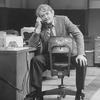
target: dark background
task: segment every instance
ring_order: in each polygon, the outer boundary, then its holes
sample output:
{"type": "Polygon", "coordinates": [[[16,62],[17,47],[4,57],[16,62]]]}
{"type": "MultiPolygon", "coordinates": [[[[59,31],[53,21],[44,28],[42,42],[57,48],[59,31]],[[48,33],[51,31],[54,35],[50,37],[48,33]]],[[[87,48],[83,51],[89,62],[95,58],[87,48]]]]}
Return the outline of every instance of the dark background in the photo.
{"type": "MultiPolygon", "coordinates": [[[[0,8],[0,30],[7,30],[12,29],[16,30],[20,32],[20,29],[24,27],[31,27],[33,26],[34,28],[36,18],[35,11],[35,9],[29,9],[13,8],[9,8],[4,7],[0,8]]],[[[86,21],[87,23],[86,18],[87,14],[86,10],[81,10],[83,9],[79,10],[74,9],[76,10],[68,10],[62,9],[64,10],[58,9],[57,10],[55,9],[54,8],[55,12],[55,14],[62,15],[67,15],[74,24],[79,25],[80,25],[80,29],[85,37],[86,35],[87,37],[87,31],[86,26],[87,28],[86,24],[87,26],[86,21]]]]}

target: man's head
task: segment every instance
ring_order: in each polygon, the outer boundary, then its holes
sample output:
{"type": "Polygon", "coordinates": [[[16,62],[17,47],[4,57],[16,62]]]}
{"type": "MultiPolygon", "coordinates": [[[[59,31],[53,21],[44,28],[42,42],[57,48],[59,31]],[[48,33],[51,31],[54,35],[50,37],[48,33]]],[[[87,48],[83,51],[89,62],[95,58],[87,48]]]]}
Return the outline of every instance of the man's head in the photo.
{"type": "Polygon", "coordinates": [[[50,23],[53,21],[54,14],[54,10],[48,5],[46,4],[43,4],[39,5],[39,6],[36,11],[36,12],[37,17],[40,17],[43,22],[50,23]]]}

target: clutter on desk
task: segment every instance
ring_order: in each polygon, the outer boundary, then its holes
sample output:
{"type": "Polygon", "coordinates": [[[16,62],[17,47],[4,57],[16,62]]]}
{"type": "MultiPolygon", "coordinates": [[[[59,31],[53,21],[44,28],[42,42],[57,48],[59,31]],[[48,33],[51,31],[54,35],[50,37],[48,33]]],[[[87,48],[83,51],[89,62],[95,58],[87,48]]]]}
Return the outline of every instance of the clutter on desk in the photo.
{"type": "Polygon", "coordinates": [[[23,47],[23,40],[22,36],[11,35],[7,35],[5,31],[0,31],[0,49],[12,48],[17,47],[23,47]]]}

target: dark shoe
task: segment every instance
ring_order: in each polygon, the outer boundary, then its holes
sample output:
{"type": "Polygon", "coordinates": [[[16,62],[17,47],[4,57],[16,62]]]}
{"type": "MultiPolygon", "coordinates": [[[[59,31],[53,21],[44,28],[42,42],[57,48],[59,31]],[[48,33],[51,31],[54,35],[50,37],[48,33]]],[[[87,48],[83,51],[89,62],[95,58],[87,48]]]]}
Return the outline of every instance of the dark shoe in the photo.
{"type": "Polygon", "coordinates": [[[76,100],[80,100],[80,96],[76,96],[75,99],[76,100]]]}
{"type": "Polygon", "coordinates": [[[43,100],[43,95],[42,91],[37,91],[36,100],[43,100]]]}
{"type": "Polygon", "coordinates": [[[82,99],[83,100],[85,96],[84,92],[83,94],[81,90],[80,90],[76,92],[76,95],[75,100],[81,100],[82,99]]]}
{"type": "Polygon", "coordinates": [[[36,96],[36,91],[33,91],[29,93],[29,95],[28,93],[24,99],[25,100],[35,100],[36,96]]]}
{"type": "Polygon", "coordinates": [[[43,96],[39,96],[41,97],[37,97],[36,100],[43,100],[43,96]]]}
{"type": "Polygon", "coordinates": [[[81,90],[77,90],[75,100],[80,100],[81,92],[81,90]]]}
{"type": "Polygon", "coordinates": [[[33,91],[26,95],[25,99],[23,100],[27,100],[27,98],[30,100],[43,100],[43,94],[41,90],[42,89],[37,88],[39,89],[37,89],[34,91],[33,91]]]}

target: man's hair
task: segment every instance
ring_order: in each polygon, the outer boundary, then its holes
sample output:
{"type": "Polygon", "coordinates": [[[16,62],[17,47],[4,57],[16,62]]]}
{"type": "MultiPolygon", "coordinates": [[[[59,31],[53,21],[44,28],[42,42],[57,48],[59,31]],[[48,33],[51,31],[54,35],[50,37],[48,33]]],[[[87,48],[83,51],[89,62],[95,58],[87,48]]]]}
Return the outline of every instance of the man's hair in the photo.
{"type": "Polygon", "coordinates": [[[43,12],[48,11],[52,11],[50,12],[54,13],[54,11],[49,5],[45,4],[40,4],[42,5],[39,5],[36,11],[36,16],[39,17],[41,16],[39,15],[41,10],[43,12]]]}

